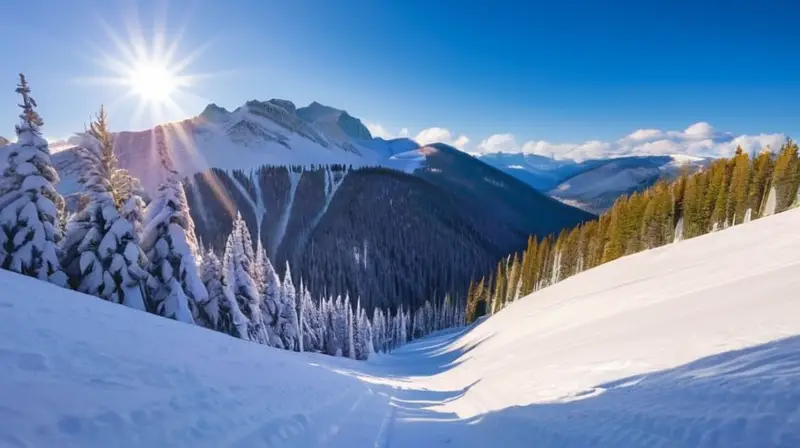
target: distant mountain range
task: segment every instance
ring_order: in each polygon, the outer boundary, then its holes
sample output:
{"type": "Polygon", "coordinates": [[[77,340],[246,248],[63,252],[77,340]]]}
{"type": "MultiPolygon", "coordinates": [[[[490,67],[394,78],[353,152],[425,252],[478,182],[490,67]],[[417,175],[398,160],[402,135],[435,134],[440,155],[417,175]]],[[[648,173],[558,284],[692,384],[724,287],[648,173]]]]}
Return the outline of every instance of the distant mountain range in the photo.
{"type": "Polygon", "coordinates": [[[671,179],[679,175],[682,169],[695,170],[706,166],[712,159],[681,155],[653,156],[636,156],[589,160],[578,162],[571,160],[558,160],[534,154],[508,153],[479,154],[479,159],[524,182],[550,196],[595,214],[601,213],[611,206],[616,198],[623,194],[627,194],[645,189],[661,179],[671,179]]]}

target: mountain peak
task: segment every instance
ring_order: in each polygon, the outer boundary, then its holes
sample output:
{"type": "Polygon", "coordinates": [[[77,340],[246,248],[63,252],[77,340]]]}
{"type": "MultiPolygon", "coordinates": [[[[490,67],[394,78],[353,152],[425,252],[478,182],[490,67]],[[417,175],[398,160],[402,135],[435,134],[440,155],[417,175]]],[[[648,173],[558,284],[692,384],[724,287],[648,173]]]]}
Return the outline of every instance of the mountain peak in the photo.
{"type": "Polygon", "coordinates": [[[224,108],[219,106],[215,103],[208,104],[200,115],[202,117],[210,121],[215,121],[222,117],[227,116],[230,112],[224,108]]]}
{"type": "Polygon", "coordinates": [[[297,109],[294,103],[288,100],[274,98],[267,101],[270,103],[278,106],[284,108],[288,112],[294,115],[297,113],[297,109]]]}
{"type": "Polygon", "coordinates": [[[351,138],[363,140],[368,140],[372,139],[372,135],[360,119],[354,117],[345,111],[324,105],[314,100],[310,105],[297,110],[297,115],[304,120],[314,124],[322,128],[326,131],[334,135],[340,132],[351,138]]]}
{"type": "Polygon", "coordinates": [[[10,142],[9,140],[1,136],[0,137],[0,147],[8,145],[10,142]]]}

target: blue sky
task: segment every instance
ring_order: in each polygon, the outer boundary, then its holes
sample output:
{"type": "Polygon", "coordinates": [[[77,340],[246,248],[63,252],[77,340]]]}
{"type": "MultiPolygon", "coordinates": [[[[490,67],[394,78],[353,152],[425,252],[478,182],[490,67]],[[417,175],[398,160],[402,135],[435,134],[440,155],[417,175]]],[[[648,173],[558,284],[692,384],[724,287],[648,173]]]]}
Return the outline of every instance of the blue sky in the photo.
{"type": "MultiPolygon", "coordinates": [[[[513,134],[515,141],[582,142],[588,140],[616,140],[638,129],[682,130],[701,120],[733,135],[769,133],[800,134],[800,59],[795,56],[800,43],[799,6],[795,1],[694,2],[645,0],[638,2],[407,0],[397,2],[366,0],[308,1],[304,0],[154,1],[39,0],[29,23],[18,18],[6,21],[0,29],[0,102],[0,135],[11,135],[16,118],[14,86],[19,70],[27,74],[41,109],[47,137],[64,137],[81,128],[100,103],[111,104],[125,93],[124,88],[77,82],[79,78],[111,75],[93,59],[101,53],[121,60],[100,19],[126,39],[126,25],[151,38],[161,28],[168,42],[175,41],[183,28],[177,59],[203,49],[184,72],[209,74],[190,88],[193,95],[178,98],[184,116],[197,115],[208,101],[232,109],[249,99],[287,98],[300,105],[315,100],[350,111],[354,115],[395,134],[407,127],[412,136],[424,129],[438,126],[466,136],[473,146],[495,134],[513,134]]],[[[135,99],[117,103],[109,113],[116,130],[152,125],[154,116],[132,121],[135,99]]],[[[184,118],[175,111],[168,119],[184,118]]]]}

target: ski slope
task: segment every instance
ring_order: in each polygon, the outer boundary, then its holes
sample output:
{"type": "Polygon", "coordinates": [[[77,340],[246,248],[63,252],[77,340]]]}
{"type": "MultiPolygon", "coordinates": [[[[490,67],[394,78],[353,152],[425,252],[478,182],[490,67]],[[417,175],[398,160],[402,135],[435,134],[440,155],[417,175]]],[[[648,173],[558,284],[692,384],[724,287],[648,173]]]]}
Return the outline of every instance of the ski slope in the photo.
{"type": "Polygon", "coordinates": [[[0,277],[0,446],[119,447],[147,446],[236,447],[280,446],[379,447],[461,446],[635,447],[800,447],[800,209],[625,258],[576,276],[516,302],[498,314],[466,330],[444,332],[364,362],[312,354],[294,354],[236,340],[223,335],[138,312],[2,271],[0,277]]]}

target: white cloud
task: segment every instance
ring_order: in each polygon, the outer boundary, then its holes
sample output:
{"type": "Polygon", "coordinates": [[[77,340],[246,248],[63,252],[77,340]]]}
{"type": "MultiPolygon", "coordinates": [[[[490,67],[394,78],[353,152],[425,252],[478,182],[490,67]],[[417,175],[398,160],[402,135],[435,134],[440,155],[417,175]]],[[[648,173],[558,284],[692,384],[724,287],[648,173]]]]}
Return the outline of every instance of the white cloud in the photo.
{"type": "Polygon", "coordinates": [[[421,130],[415,137],[411,137],[411,134],[408,128],[402,128],[397,134],[393,133],[380,124],[375,123],[365,122],[366,127],[374,137],[378,137],[386,139],[403,138],[411,138],[421,145],[425,145],[433,143],[444,143],[455,147],[459,149],[465,150],[470,140],[467,136],[463,135],[456,136],[449,129],[438,127],[433,127],[421,130]]]}
{"type": "Polygon", "coordinates": [[[467,136],[461,135],[457,137],[448,129],[439,127],[432,127],[421,131],[413,138],[418,144],[423,145],[434,143],[444,143],[463,150],[465,149],[470,140],[467,136]]]}
{"type": "Polygon", "coordinates": [[[413,136],[406,127],[395,134],[378,124],[366,123],[373,136],[386,138],[411,137],[421,145],[441,142],[474,154],[503,152],[508,153],[516,153],[520,152],[562,159],[584,160],[589,159],[628,156],[669,155],[678,154],[703,157],[724,157],[731,156],[739,145],[748,153],[757,152],[768,146],[777,151],[785,140],[785,134],[735,135],[718,131],[707,122],[699,122],[691,125],[682,131],[668,131],[657,129],[638,129],[616,141],[606,141],[592,140],[579,143],[553,143],[542,140],[535,140],[519,143],[513,135],[508,133],[491,135],[476,145],[469,145],[470,139],[465,135],[456,135],[447,128],[435,127],[424,129],[413,136]]]}
{"type": "Polygon", "coordinates": [[[481,142],[477,147],[478,152],[486,153],[507,152],[505,153],[516,152],[520,152],[520,148],[512,134],[494,134],[481,142]]]}
{"type": "Polygon", "coordinates": [[[712,126],[705,122],[698,122],[688,127],[684,132],[685,136],[699,138],[712,136],[714,134],[714,130],[712,126]]]}
{"type": "Polygon", "coordinates": [[[386,128],[379,124],[373,123],[365,122],[365,125],[369,131],[372,136],[376,138],[380,138],[389,139],[394,138],[390,132],[386,128]]]}
{"type": "Polygon", "coordinates": [[[521,152],[563,159],[585,160],[595,158],[603,158],[625,156],[665,155],[680,154],[704,157],[725,157],[733,155],[737,146],[741,146],[745,152],[757,152],[768,146],[773,150],[777,150],[786,138],[784,134],[766,134],[733,136],[732,134],[717,131],[708,123],[700,122],[691,125],[683,131],[664,131],[657,129],[639,129],[616,141],[588,141],[580,143],[569,143],[555,144],[545,141],[527,141],[518,150],[513,134],[497,134],[485,139],[477,149],[481,152],[521,152]]]}

